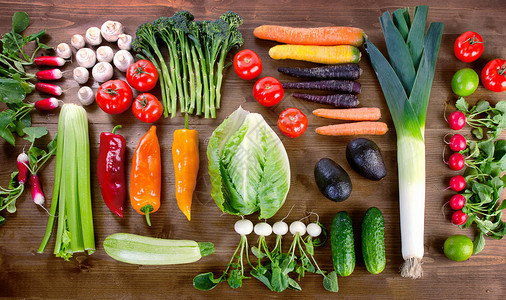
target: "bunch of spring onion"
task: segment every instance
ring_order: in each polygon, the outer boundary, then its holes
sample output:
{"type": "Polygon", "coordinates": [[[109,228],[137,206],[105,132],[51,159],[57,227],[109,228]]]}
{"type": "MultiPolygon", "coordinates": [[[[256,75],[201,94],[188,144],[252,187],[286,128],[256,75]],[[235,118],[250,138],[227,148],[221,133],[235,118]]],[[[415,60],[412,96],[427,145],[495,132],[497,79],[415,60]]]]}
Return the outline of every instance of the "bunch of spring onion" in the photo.
{"type": "Polygon", "coordinates": [[[91,255],[95,250],[94,232],[91,205],[89,137],[87,115],[83,107],[72,104],[64,104],[61,109],[59,118],[57,134],[56,159],[53,193],[49,218],[44,238],[38,250],[39,254],[44,251],[51,235],[57,211],[58,209],[58,222],[54,254],[67,260],[76,252],[83,252],[87,250],[91,255]]]}
{"type": "Polygon", "coordinates": [[[443,23],[431,23],[425,33],[426,22],[428,10],[428,6],[417,6],[411,21],[409,12],[407,8],[395,10],[392,15],[387,11],[380,18],[390,61],[389,63],[373,43],[367,40],[366,49],[379,81],[393,120],[397,135],[400,218],[402,246],[402,254],[405,261],[400,272],[403,277],[418,278],[422,276],[421,262],[424,252],[424,217],[425,195],[425,154],[424,133],[427,110],[443,28],[443,23]]]}
{"type": "Polygon", "coordinates": [[[226,57],[231,48],[242,46],[244,40],[238,28],[244,21],[238,14],[232,12],[225,12],[218,20],[208,21],[194,21],[194,15],[184,10],[176,13],[171,17],[160,17],[153,22],[140,25],[136,32],[136,37],[132,44],[132,48],[142,57],[151,61],[158,70],[162,99],[164,107],[164,116],[168,118],[169,112],[173,118],[179,109],[182,113],[203,115],[207,118],[216,116],[216,109],[220,109],[221,97],[221,88],[226,57]],[[164,50],[167,49],[168,57],[163,56],[164,50]]]}

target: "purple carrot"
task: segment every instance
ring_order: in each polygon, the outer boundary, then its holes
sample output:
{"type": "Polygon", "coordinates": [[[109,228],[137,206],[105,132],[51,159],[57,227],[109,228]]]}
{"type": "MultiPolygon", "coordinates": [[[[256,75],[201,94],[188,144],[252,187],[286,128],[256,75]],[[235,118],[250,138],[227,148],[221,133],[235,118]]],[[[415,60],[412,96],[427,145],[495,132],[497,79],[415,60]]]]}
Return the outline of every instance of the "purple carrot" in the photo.
{"type": "Polygon", "coordinates": [[[61,87],[58,86],[53,84],[38,82],[35,86],[36,90],[40,92],[49,94],[55,96],[60,96],[63,92],[61,88],[61,87]]]}
{"type": "Polygon", "coordinates": [[[28,166],[29,162],[29,158],[27,154],[23,152],[18,155],[17,160],[18,173],[17,177],[19,184],[24,184],[26,183],[28,178],[27,177],[29,171],[28,166]]]}
{"type": "Polygon", "coordinates": [[[37,79],[42,80],[57,80],[62,78],[63,74],[59,69],[50,69],[48,70],[38,71],[36,74],[37,79]]]}
{"type": "Polygon", "coordinates": [[[322,81],[318,81],[296,82],[286,82],[281,84],[284,89],[295,89],[316,90],[320,90],[333,91],[343,93],[359,94],[361,91],[361,84],[358,82],[347,80],[326,80],[322,81]]]}
{"type": "Polygon", "coordinates": [[[35,204],[42,206],[44,204],[45,200],[44,193],[43,195],[42,189],[38,175],[34,174],[32,174],[30,179],[31,183],[31,190],[32,200],[33,200],[35,204]]]}
{"type": "Polygon", "coordinates": [[[322,104],[326,104],[335,106],[337,108],[349,108],[358,107],[359,101],[356,95],[348,94],[344,94],[322,95],[302,94],[298,93],[294,93],[292,96],[296,98],[322,104]]]}
{"type": "Polygon", "coordinates": [[[278,71],[284,74],[289,75],[295,77],[305,78],[324,79],[340,79],[355,80],[359,78],[362,73],[362,69],[356,64],[340,64],[336,65],[332,65],[315,67],[311,68],[283,67],[278,68],[278,71]]]}

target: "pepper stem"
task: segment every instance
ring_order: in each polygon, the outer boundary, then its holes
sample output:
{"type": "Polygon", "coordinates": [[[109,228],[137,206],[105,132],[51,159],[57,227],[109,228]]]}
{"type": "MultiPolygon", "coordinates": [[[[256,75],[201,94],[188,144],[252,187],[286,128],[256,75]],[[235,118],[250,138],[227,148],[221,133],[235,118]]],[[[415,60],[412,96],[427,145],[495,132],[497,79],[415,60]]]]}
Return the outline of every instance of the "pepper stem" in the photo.
{"type": "Polygon", "coordinates": [[[188,129],[189,122],[189,118],[187,112],[185,115],[185,123],[184,128],[187,129],[188,129]]]}
{"type": "Polygon", "coordinates": [[[121,124],[116,126],[112,129],[111,133],[114,134],[115,134],[116,130],[122,128],[122,125],[121,124]]]}
{"type": "Polygon", "coordinates": [[[149,219],[149,214],[152,210],[153,212],[153,206],[151,205],[146,205],[139,210],[144,213],[145,213],[146,219],[148,226],[151,226],[150,217],[149,219]]]}

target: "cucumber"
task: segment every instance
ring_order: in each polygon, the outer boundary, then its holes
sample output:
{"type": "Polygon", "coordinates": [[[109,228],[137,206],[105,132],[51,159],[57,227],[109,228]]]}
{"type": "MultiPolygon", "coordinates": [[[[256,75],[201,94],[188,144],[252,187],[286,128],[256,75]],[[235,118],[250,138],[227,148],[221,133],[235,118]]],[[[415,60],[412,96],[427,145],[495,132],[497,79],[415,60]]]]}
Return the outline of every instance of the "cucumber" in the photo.
{"type": "Polygon", "coordinates": [[[384,220],[381,212],[377,207],[372,207],[367,210],[364,216],[362,224],[362,251],[365,264],[368,271],[373,274],[380,274],[384,269],[386,264],[384,234],[384,220]]]}
{"type": "Polygon", "coordinates": [[[109,236],[104,240],[103,246],[107,254],[114,259],[119,261],[132,264],[149,265],[165,265],[191,263],[197,261],[202,257],[214,253],[214,244],[205,242],[201,243],[189,240],[176,240],[162,239],[142,236],[126,233],[117,233],[109,236]]]}
{"type": "Polygon", "coordinates": [[[347,212],[342,211],[336,214],[331,225],[331,244],[334,268],[338,275],[343,277],[348,276],[354,271],[355,263],[354,238],[351,218],[347,212]]]}

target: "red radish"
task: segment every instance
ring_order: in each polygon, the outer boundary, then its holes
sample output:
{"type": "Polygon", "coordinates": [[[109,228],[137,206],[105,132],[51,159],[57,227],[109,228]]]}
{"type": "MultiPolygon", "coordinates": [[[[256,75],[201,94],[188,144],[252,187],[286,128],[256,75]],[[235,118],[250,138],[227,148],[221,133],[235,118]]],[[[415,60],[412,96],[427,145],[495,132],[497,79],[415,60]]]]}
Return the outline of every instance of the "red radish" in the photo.
{"type": "Polygon", "coordinates": [[[467,146],[466,138],[462,135],[460,134],[456,134],[452,136],[449,143],[449,146],[451,150],[456,152],[464,150],[467,146]]]}
{"type": "Polygon", "coordinates": [[[28,178],[27,177],[29,171],[28,166],[29,162],[29,158],[27,154],[23,152],[18,155],[17,160],[18,173],[17,177],[19,184],[24,184],[26,183],[28,178]]]}
{"type": "Polygon", "coordinates": [[[466,186],[465,178],[463,176],[459,175],[458,175],[451,178],[449,184],[449,188],[457,192],[459,192],[463,190],[466,186]]]}
{"type": "Polygon", "coordinates": [[[36,90],[40,92],[46,93],[55,96],[60,96],[63,92],[61,88],[59,86],[47,83],[38,82],[35,86],[36,90]]]}
{"type": "Polygon", "coordinates": [[[41,185],[39,179],[38,175],[34,174],[32,174],[30,180],[31,178],[31,190],[32,200],[33,200],[35,204],[42,206],[45,202],[45,198],[43,194],[41,185]]]}
{"type": "Polygon", "coordinates": [[[42,80],[58,80],[62,78],[63,74],[59,69],[48,69],[50,70],[46,70],[38,71],[36,74],[37,79],[42,80]]]}
{"type": "Polygon", "coordinates": [[[467,219],[467,215],[463,212],[460,210],[456,210],[452,215],[452,223],[456,225],[462,225],[466,223],[467,219]]]}
{"type": "Polygon", "coordinates": [[[459,111],[455,111],[450,114],[448,119],[448,123],[451,129],[455,130],[459,130],[463,128],[465,126],[466,120],[464,113],[463,113],[459,111]]]}
{"type": "Polygon", "coordinates": [[[455,194],[457,195],[452,196],[449,202],[450,203],[450,207],[454,210],[461,210],[465,205],[466,200],[464,196],[460,194],[455,194]]]}
{"type": "Polygon", "coordinates": [[[64,59],[60,57],[46,56],[35,57],[34,61],[37,66],[62,66],[65,64],[65,60],[64,59]]]}
{"type": "Polygon", "coordinates": [[[462,169],[465,165],[465,161],[464,156],[460,153],[456,152],[451,155],[448,162],[448,166],[453,170],[455,170],[457,171],[462,169]]]}
{"type": "Polygon", "coordinates": [[[52,110],[58,107],[59,105],[59,100],[53,97],[52,97],[41,100],[40,100],[34,103],[35,109],[43,111],[52,110]]]}

